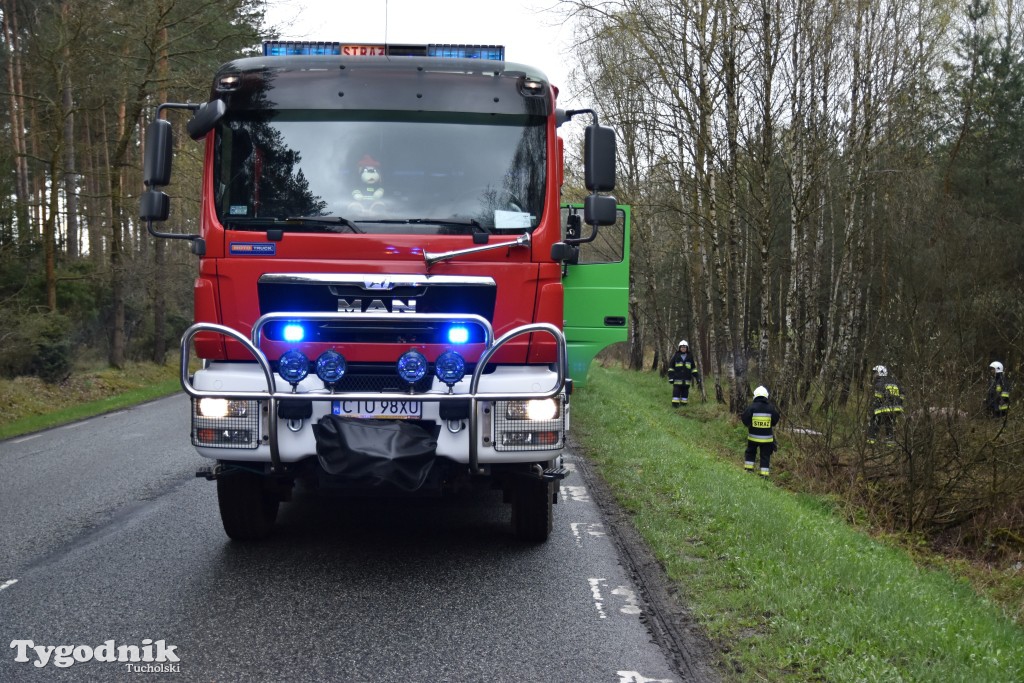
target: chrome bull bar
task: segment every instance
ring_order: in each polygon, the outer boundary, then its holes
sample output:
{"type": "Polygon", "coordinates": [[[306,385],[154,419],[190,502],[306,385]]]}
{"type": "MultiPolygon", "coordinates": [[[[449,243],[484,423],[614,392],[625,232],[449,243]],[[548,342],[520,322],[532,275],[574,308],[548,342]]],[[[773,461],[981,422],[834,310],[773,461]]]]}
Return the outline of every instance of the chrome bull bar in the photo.
{"type": "MultiPolygon", "coordinates": [[[[192,399],[211,398],[266,401],[269,409],[268,434],[272,473],[283,472],[278,441],[278,402],[300,397],[304,400],[331,401],[343,397],[347,400],[408,400],[411,394],[404,392],[332,392],[326,389],[298,394],[277,389],[275,376],[269,360],[259,347],[260,336],[266,324],[277,321],[328,321],[396,322],[395,314],[326,313],[271,313],[260,317],[253,326],[251,339],[230,327],[213,323],[197,323],[186,329],[181,340],[181,386],[192,399]],[[206,332],[224,335],[240,343],[253,357],[263,372],[267,387],[266,391],[213,391],[196,389],[192,384],[189,372],[192,341],[197,334],[206,332]]],[[[418,400],[441,402],[469,401],[468,435],[469,441],[469,470],[475,474],[480,473],[478,435],[479,437],[478,406],[481,401],[528,400],[552,398],[560,394],[565,387],[567,362],[565,337],[561,330],[549,323],[532,323],[515,328],[494,340],[491,324],[482,316],[463,314],[401,314],[400,320],[404,322],[462,322],[481,326],[485,332],[484,351],[477,362],[470,380],[468,394],[430,392],[413,394],[418,400]],[[556,381],[551,390],[539,392],[479,392],[479,383],[486,366],[501,347],[517,337],[533,333],[546,333],[553,337],[557,348],[556,381]]]]}

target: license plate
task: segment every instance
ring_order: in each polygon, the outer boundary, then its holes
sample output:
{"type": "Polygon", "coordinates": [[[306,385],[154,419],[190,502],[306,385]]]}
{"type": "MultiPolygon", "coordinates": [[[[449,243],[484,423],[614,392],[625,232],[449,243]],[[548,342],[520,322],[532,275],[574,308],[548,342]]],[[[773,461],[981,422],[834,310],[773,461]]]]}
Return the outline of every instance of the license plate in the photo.
{"type": "Polygon", "coordinates": [[[332,402],[332,414],[350,417],[371,418],[416,419],[422,418],[422,403],[418,401],[369,401],[344,400],[332,402]]]}

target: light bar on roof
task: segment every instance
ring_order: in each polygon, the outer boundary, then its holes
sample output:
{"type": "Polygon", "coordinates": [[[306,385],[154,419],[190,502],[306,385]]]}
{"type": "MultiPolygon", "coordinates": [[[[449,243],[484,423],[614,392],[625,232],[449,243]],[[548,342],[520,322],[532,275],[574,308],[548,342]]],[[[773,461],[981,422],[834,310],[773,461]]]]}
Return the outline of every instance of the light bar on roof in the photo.
{"type": "Polygon", "coordinates": [[[263,56],[317,55],[340,55],[340,43],[293,41],[263,41],[263,56]]]}
{"type": "Polygon", "coordinates": [[[478,59],[498,61],[504,61],[504,46],[492,45],[435,44],[420,45],[384,44],[362,44],[335,42],[308,41],[263,41],[263,53],[266,56],[318,55],[365,56],[420,56],[436,58],[467,59],[478,59]]]}
{"type": "Polygon", "coordinates": [[[504,46],[450,45],[427,45],[427,56],[443,58],[478,59],[504,61],[504,46]]]}

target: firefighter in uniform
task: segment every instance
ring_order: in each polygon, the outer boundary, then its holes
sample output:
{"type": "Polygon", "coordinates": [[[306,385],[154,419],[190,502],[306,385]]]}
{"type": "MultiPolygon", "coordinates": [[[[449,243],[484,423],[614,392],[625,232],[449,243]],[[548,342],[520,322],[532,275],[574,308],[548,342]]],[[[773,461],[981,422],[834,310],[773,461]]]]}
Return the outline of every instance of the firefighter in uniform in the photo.
{"type": "Polygon", "coordinates": [[[780,419],[780,415],[777,409],[769,400],[769,391],[763,386],[758,386],[753,393],[753,402],[749,405],[741,416],[742,423],[747,426],[748,430],[747,446],[745,452],[744,469],[753,472],[755,468],[755,457],[760,450],[760,464],[759,475],[763,477],[769,477],[771,455],[777,448],[774,436],[774,429],[780,419]]]}
{"type": "Polygon", "coordinates": [[[875,444],[880,434],[886,444],[895,444],[895,422],[897,417],[904,412],[902,391],[897,381],[889,375],[887,368],[882,365],[878,365],[873,368],[873,383],[870,407],[868,434],[868,444],[875,444]]]}
{"type": "Polygon", "coordinates": [[[1004,368],[1002,362],[995,361],[990,364],[992,375],[987,392],[985,404],[987,414],[992,417],[998,418],[1007,416],[1010,400],[1010,387],[1004,375],[1004,368]]]}
{"type": "Polygon", "coordinates": [[[672,404],[673,408],[677,408],[688,403],[688,396],[690,385],[694,380],[700,382],[699,372],[695,361],[689,350],[687,340],[681,340],[676,351],[669,362],[669,381],[673,386],[672,404]]]}

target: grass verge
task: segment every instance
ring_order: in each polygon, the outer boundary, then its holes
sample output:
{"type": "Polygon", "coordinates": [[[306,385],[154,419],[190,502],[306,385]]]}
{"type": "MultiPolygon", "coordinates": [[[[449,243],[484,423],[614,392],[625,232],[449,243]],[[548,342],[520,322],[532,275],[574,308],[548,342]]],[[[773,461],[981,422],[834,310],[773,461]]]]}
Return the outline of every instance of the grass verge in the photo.
{"type": "Polygon", "coordinates": [[[123,370],[106,369],[77,371],[61,384],[47,385],[37,378],[21,377],[11,380],[0,380],[0,439],[10,438],[124,408],[175,393],[181,389],[178,364],[162,365],[139,363],[126,366],[123,370]]]}
{"type": "MultiPolygon", "coordinates": [[[[714,403],[694,403],[676,412],[669,406],[670,387],[656,375],[593,367],[587,385],[573,396],[573,432],[686,599],[687,604],[719,648],[730,681],[1024,681],[1024,631],[1003,614],[999,606],[979,596],[969,583],[945,571],[918,566],[907,554],[850,527],[834,513],[827,499],[795,494],[741,470],[745,430],[714,403]]],[[[775,463],[785,463],[785,442],[775,463]]]]}

